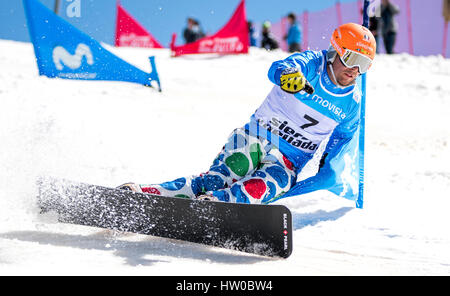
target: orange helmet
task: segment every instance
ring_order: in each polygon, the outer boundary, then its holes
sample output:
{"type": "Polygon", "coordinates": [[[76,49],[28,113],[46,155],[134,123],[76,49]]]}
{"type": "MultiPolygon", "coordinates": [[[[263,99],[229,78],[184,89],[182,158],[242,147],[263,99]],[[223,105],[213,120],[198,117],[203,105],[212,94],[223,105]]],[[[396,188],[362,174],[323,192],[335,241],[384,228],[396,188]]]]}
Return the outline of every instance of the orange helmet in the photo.
{"type": "Polygon", "coordinates": [[[352,23],[348,23],[340,26],[334,31],[331,37],[331,44],[336,51],[344,65],[350,68],[358,66],[360,73],[365,73],[370,67],[376,52],[376,42],[372,33],[366,28],[358,24],[352,23]]]}

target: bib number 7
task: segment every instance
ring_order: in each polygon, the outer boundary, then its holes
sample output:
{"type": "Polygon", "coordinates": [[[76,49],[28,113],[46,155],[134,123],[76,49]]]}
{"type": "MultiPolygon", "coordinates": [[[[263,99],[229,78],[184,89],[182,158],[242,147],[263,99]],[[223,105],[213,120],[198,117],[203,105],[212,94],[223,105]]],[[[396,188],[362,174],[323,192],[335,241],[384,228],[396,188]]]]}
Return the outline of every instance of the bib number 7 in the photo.
{"type": "Polygon", "coordinates": [[[309,127],[317,125],[319,122],[319,121],[313,118],[306,114],[305,113],[304,118],[310,122],[308,123],[306,123],[299,127],[302,129],[305,129],[309,127]]]}

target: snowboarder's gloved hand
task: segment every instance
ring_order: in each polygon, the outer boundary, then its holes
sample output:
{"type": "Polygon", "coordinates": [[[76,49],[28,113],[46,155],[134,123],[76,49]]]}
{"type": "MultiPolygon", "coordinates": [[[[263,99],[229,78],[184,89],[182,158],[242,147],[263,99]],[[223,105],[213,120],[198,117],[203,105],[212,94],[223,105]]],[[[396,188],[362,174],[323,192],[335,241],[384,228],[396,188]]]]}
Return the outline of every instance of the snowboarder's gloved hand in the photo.
{"type": "Polygon", "coordinates": [[[133,183],[129,182],[131,183],[126,183],[121,185],[115,188],[119,189],[142,193],[143,192],[141,188],[138,184],[133,183]]]}
{"type": "Polygon", "coordinates": [[[299,70],[298,68],[288,68],[283,70],[280,77],[280,85],[283,90],[289,93],[294,94],[302,90],[306,91],[308,94],[312,94],[314,91],[314,89],[309,83],[304,76],[299,70]]]}

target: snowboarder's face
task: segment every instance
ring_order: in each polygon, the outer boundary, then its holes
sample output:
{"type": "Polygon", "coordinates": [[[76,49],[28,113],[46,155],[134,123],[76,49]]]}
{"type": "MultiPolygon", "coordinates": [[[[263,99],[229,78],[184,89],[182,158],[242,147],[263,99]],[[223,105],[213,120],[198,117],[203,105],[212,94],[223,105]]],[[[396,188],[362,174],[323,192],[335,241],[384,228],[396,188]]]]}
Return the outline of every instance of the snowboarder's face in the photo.
{"type": "Polygon", "coordinates": [[[351,85],[354,81],[359,75],[358,67],[356,66],[352,68],[349,68],[344,65],[341,61],[339,57],[338,58],[337,56],[332,65],[335,76],[337,81],[340,85],[345,86],[351,85]]]}

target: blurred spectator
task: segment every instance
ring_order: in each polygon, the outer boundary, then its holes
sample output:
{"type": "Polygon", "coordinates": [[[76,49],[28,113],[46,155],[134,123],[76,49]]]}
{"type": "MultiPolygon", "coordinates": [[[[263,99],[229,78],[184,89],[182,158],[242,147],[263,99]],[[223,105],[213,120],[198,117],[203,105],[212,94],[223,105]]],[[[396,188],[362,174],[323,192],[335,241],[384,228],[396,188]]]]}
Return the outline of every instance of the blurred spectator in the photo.
{"type": "Polygon", "coordinates": [[[188,18],[187,21],[187,26],[183,32],[184,40],[185,38],[185,43],[190,43],[194,42],[199,39],[204,37],[205,35],[201,29],[200,25],[198,21],[192,18],[188,18]]]}
{"type": "Polygon", "coordinates": [[[201,28],[200,24],[197,19],[196,21],[194,18],[194,24],[193,29],[197,36],[197,40],[201,38],[205,37],[205,34],[201,28]]]}
{"type": "Polygon", "coordinates": [[[400,12],[399,8],[388,0],[382,0],[380,8],[381,10],[381,29],[382,35],[384,42],[386,53],[391,54],[393,53],[393,49],[395,45],[398,28],[398,23],[394,20],[394,16],[400,12]]]}
{"type": "Polygon", "coordinates": [[[288,45],[288,51],[291,53],[298,51],[296,52],[301,52],[302,34],[302,29],[301,27],[296,20],[296,15],[293,13],[289,13],[287,17],[289,23],[289,27],[287,35],[284,36],[284,40],[286,40],[288,45]]]}
{"type": "Polygon", "coordinates": [[[262,34],[261,47],[266,49],[267,50],[271,50],[279,48],[278,42],[277,42],[273,36],[270,31],[271,24],[269,21],[265,21],[263,24],[262,29],[262,34]]]}
{"type": "Polygon", "coordinates": [[[374,36],[377,44],[376,51],[378,54],[379,50],[379,18],[375,16],[371,16],[370,18],[369,16],[369,29],[374,36]]]}
{"type": "Polygon", "coordinates": [[[444,19],[446,22],[450,22],[450,0],[444,0],[443,3],[443,13],[444,19]]]}
{"type": "Polygon", "coordinates": [[[255,27],[254,27],[252,22],[250,21],[248,21],[248,28],[249,34],[250,46],[256,46],[256,34],[255,27]]]}

